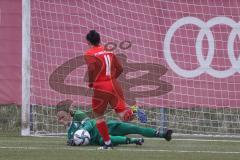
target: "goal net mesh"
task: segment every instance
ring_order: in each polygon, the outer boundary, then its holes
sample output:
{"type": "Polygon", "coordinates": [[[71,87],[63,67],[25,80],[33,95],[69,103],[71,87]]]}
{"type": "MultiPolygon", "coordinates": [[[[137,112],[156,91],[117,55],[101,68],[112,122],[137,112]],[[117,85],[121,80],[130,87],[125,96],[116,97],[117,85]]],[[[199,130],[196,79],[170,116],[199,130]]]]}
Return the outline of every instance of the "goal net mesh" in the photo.
{"type": "MultiPolygon", "coordinates": [[[[57,122],[56,113],[56,104],[67,99],[73,100],[73,106],[86,110],[91,110],[91,94],[88,90],[86,80],[86,67],[83,56],[88,47],[85,37],[89,30],[94,29],[100,33],[102,43],[109,50],[113,51],[119,58],[125,70],[119,79],[122,86],[127,106],[138,106],[139,110],[144,111],[147,117],[136,119],[133,123],[160,129],[167,128],[173,129],[175,133],[193,135],[211,135],[234,136],[240,134],[240,120],[239,116],[240,108],[240,63],[239,59],[240,33],[239,17],[240,13],[240,4],[238,0],[211,0],[205,1],[193,0],[189,1],[179,0],[175,1],[161,0],[144,0],[140,1],[114,0],[31,0],[31,6],[31,92],[30,96],[31,106],[31,134],[66,134],[65,128],[57,122]]],[[[114,117],[115,113],[109,112],[108,117],[114,117]]]]}

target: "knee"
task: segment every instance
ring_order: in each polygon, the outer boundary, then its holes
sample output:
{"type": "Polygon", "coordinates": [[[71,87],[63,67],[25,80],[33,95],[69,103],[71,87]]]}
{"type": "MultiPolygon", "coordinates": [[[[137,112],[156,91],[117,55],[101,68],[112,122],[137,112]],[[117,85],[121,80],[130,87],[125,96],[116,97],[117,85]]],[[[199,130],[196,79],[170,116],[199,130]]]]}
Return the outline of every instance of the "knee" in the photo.
{"type": "Polygon", "coordinates": [[[105,116],[103,115],[96,115],[95,118],[96,122],[100,122],[105,121],[105,116]]]}

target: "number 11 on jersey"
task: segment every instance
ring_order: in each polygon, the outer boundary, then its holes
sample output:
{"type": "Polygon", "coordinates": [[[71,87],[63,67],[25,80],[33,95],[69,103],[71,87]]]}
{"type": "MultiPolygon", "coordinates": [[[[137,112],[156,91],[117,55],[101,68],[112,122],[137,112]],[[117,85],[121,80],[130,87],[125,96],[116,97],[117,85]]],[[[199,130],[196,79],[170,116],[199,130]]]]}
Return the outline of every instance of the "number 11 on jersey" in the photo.
{"type": "Polygon", "coordinates": [[[106,66],[106,76],[110,76],[111,74],[111,63],[110,56],[108,55],[104,55],[105,62],[106,66]]]}

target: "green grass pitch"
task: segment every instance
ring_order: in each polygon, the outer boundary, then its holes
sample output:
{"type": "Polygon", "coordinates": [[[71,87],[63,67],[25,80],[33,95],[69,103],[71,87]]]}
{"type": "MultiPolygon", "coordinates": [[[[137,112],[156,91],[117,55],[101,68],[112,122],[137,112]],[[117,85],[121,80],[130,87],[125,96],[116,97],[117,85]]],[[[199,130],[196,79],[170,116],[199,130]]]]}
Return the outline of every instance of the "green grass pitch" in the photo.
{"type": "Polygon", "coordinates": [[[105,151],[101,151],[97,150],[97,146],[74,147],[66,146],[65,143],[65,138],[61,137],[40,137],[0,136],[0,160],[239,160],[240,154],[240,139],[234,139],[223,140],[219,139],[217,140],[187,139],[178,139],[176,138],[170,142],[158,139],[145,139],[145,142],[143,146],[129,145],[124,145],[116,146],[113,150],[105,151]]]}

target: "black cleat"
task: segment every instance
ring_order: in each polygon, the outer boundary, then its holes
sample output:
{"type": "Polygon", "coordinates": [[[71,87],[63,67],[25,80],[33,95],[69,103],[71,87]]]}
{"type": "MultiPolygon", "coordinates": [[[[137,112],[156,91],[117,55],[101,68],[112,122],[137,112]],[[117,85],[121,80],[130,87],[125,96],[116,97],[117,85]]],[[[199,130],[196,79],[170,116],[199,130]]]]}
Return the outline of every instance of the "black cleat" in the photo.
{"type": "Polygon", "coordinates": [[[167,141],[171,141],[172,137],[172,135],[173,131],[170,129],[168,129],[164,135],[165,140],[167,141]]]}
{"type": "Polygon", "coordinates": [[[142,145],[144,143],[144,139],[142,138],[138,138],[138,140],[134,143],[137,145],[142,145]]]}

